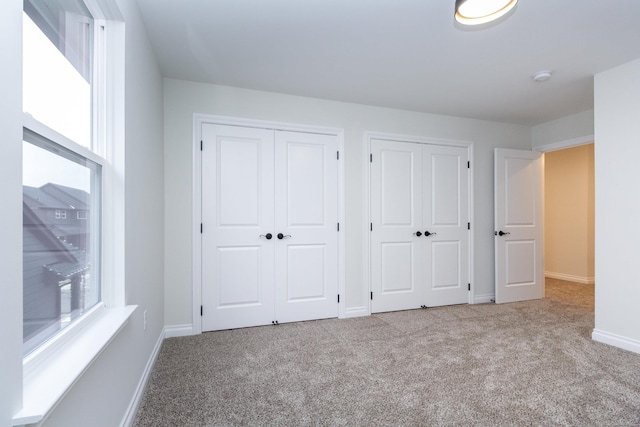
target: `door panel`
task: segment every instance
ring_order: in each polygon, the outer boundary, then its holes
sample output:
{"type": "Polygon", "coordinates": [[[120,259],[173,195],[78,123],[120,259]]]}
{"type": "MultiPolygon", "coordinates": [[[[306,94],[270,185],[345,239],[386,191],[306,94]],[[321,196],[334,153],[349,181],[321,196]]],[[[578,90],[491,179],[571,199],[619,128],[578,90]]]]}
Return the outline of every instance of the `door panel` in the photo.
{"type": "Polygon", "coordinates": [[[290,244],[287,248],[288,253],[287,256],[287,282],[286,303],[323,300],[327,299],[327,288],[326,290],[327,278],[325,277],[326,253],[326,245],[294,245],[290,244]],[[309,272],[317,272],[318,274],[310,275],[309,272]]]}
{"type": "Polygon", "coordinates": [[[380,222],[381,227],[393,227],[404,226],[415,227],[418,220],[414,205],[416,201],[416,196],[419,192],[420,188],[418,177],[420,173],[419,157],[414,146],[405,146],[406,152],[394,149],[390,150],[381,148],[378,154],[380,161],[380,171],[381,175],[379,183],[381,189],[380,222]]]}
{"type": "Polygon", "coordinates": [[[544,294],[542,223],[542,188],[543,182],[541,154],[528,151],[501,149],[495,149],[495,206],[496,302],[501,303],[542,298],[544,294]]]}
{"type": "Polygon", "coordinates": [[[432,288],[435,290],[456,288],[460,286],[460,268],[459,264],[460,260],[460,242],[453,241],[447,242],[440,241],[431,243],[433,255],[433,262],[431,266],[431,278],[432,288]]]}
{"type": "Polygon", "coordinates": [[[204,224],[202,238],[202,294],[203,308],[202,331],[234,328],[269,323],[273,318],[273,296],[274,240],[259,237],[273,231],[273,131],[207,124],[202,127],[203,150],[202,155],[202,215],[204,224]]]}
{"type": "Polygon", "coordinates": [[[424,286],[420,286],[419,282],[423,276],[422,255],[422,239],[415,234],[422,229],[421,183],[422,165],[422,153],[420,144],[372,139],[371,144],[371,151],[373,158],[371,166],[371,210],[370,214],[373,228],[371,232],[371,288],[374,296],[371,305],[372,312],[394,311],[420,307],[423,303],[424,295],[424,286]]]}
{"type": "Polygon", "coordinates": [[[535,283],[535,260],[536,244],[535,240],[520,240],[516,241],[505,241],[505,258],[507,259],[506,268],[507,266],[505,285],[507,288],[515,286],[530,285],[535,283]]]}
{"type": "Polygon", "coordinates": [[[338,242],[337,165],[336,155],[338,148],[337,138],[333,136],[293,132],[277,131],[275,136],[276,156],[275,185],[275,202],[276,234],[282,233],[283,239],[276,238],[275,252],[276,266],[275,305],[278,323],[283,322],[336,317],[338,313],[337,296],[338,292],[337,249],[338,242]]]}
{"type": "Polygon", "coordinates": [[[425,305],[429,307],[465,303],[469,302],[469,232],[468,228],[469,216],[469,205],[468,150],[463,147],[432,145],[425,145],[423,149],[424,177],[423,181],[424,191],[423,203],[424,219],[424,231],[432,234],[425,236],[424,258],[430,269],[426,276],[426,296],[425,305]]]}
{"type": "Polygon", "coordinates": [[[381,265],[382,277],[380,294],[384,298],[385,295],[401,292],[415,292],[415,287],[413,258],[414,260],[413,252],[415,244],[412,242],[392,242],[381,244],[381,265]]]}
{"type": "Polygon", "coordinates": [[[230,137],[220,137],[215,146],[217,162],[216,166],[218,170],[217,179],[217,196],[216,205],[219,211],[218,220],[218,225],[224,227],[249,226],[258,227],[261,219],[260,198],[261,187],[265,184],[260,178],[262,158],[262,149],[261,140],[240,140],[230,137]]]}
{"type": "Polygon", "coordinates": [[[447,147],[427,147],[425,155],[430,164],[426,171],[431,173],[427,176],[426,188],[431,191],[427,195],[425,210],[431,210],[430,225],[437,226],[459,227],[466,216],[461,210],[462,186],[460,164],[462,154],[466,159],[466,149],[462,149],[462,153],[458,153],[458,149],[451,150],[447,147]],[[455,152],[449,153],[438,153],[443,150],[455,152]]]}
{"type": "Polygon", "coordinates": [[[504,161],[504,208],[503,212],[504,216],[504,226],[508,227],[513,226],[522,226],[535,227],[535,193],[536,189],[535,168],[535,163],[529,158],[523,159],[519,158],[507,157],[504,161]]]}
{"type": "Polygon", "coordinates": [[[254,305],[260,303],[260,275],[258,274],[260,270],[260,247],[255,246],[253,247],[218,247],[218,258],[219,272],[218,281],[227,285],[219,287],[219,307],[230,307],[248,305],[254,305]]]}
{"type": "Polygon", "coordinates": [[[286,179],[287,193],[284,198],[287,203],[287,214],[288,226],[295,227],[315,226],[326,227],[326,209],[331,207],[327,206],[327,184],[332,185],[326,182],[327,174],[335,172],[335,167],[332,171],[327,170],[327,156],[329,148],[324,138],[316,138],[317,134],[312,136],[315,141],[307,140],[307,134],[303,141],[300,134],[291,133],[287,134],[278,133],[278,138],[286,143],[286,161],[284,165],[279,162],[278,167],[287,167],[287,175],[281,178],[286,179]],[[287,136],[292,140],[287,140],[287,136]]]}

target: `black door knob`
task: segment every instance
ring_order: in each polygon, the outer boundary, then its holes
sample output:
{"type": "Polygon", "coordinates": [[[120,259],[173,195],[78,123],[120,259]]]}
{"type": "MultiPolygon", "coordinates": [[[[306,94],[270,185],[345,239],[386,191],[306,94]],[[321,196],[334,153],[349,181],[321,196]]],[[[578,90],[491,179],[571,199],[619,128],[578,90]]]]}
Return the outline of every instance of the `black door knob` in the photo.
{"type": "Polygon", "coordinates": [[[283,240],[284,236],[282,233],[278,233],[277,236],[277,238],[281,240],[282,238],[283,240]]]}
{"type": "Polygon", "coordinates": [[[258,237],[264,237],[268,240],[269,240],[273,237],[271,233],[267,233],[266,235],[261,235],[258,237]]]}
{"type": "Polygon", "coordinates": [[[419,231],[413,234],[417,236],[419,237],[423,234],[419,231]]]}
{"type": "Polygon", "coordinates": [[[509,232],[504,232],[500,230],[498,234],[499,236],[508,235],[511,233],[509,232]]]}

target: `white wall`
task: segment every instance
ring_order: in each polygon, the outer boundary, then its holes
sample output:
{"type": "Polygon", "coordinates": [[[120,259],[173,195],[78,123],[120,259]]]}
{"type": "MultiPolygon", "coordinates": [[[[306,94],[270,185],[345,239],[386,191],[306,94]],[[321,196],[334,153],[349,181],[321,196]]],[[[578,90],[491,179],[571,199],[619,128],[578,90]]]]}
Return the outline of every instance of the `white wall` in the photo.
{"type": "Polygon", "coordinates": [[[640,290],[638,275],[640,231],[640,199],[638,195],[638,161],[640,154],[640,59],[596,75],[594,96],[595,118],[596,264],[596,302],[594,339],[640,352],[640,312],[638,305],[640,290]]]}
{"type": "Polygon", "coordinates": [[[589,143],[593,141],[594,127],[594,110],[589,110],[584,112],[578,113],[538,125],[531,128],[532,142],[532,148],[535,150],[548,151],[551,149],[564,148],[581,144],[589,143]],[[554,145],[560,144],[560,147],[554,145]]]}
{"type": "Polygon", "coordinates": [[[165,322],[166,326],[192,324],[192,270],[192,136],[193,114],[198,113],[342,128],[345,132],[346,230],[346,307],[351,310],[368,304],[363,291],[369,285],[364,283],[363,248],[365,228],[365,161],[368,155],[364,150],[364,131],[371,131],[468,141],[474,142],[473,170],[475,182],[475,217],[472,227],[475,238],[475,280],[473,284],[476,295],[494,295],[493,204],[493,147],[517,148],[529,150],[531,146],[530,131],[528,127],[336,102],[235,88],[165,79],[165,219],[165,322]]]}
{"type": "Polygon", "coordinates": [[[22,0],[12,0],[3,2],[0,18],[0,51],[2,55],[3,64],[0,68],[0,144],[2,152],[0,156],[0,190],[2,205],[0,212],[0,223],[3,227],[0,263],[2,296],[0,300],[0,342],[2,346],[0,353],[0,426],[10,425],[13,415],[21,408],[22,384],[22,168],[22,48],[21,44],[22,22],[22,0]]]}
{"type": "MultiPolygon", "coordinates": [[[[126,31],[126,175],[125,242],[126,252],[126,303],[140,305],[129,322],[67,394],[44,423],[49,426],[115,426],[121,424],[147,362],[162,331],[164,314],[162,257],[163,233],[163,170],[162,79],[142,26],[135,0],[118,0],[127,26],[126,31]],[[142,311],[148,309],[148,326],[145,332],[142,326],[142,311]]],[[[22,160],[22,106],[21,97],[22,51],[21,46],[22,0],[4,0],[0,17],[0,50],[3,54],[3,65],[0,70],[0,128],[2,135],[2,154],[0,158],[0,185],[3,207],[0,211],[0,220],[3,225],[2,273],[2,297],[0,301],[0,339],[3,347],[0,353],[0,425],[11,425],[11,418],[21,407],[22,359],[22,160]]]]}

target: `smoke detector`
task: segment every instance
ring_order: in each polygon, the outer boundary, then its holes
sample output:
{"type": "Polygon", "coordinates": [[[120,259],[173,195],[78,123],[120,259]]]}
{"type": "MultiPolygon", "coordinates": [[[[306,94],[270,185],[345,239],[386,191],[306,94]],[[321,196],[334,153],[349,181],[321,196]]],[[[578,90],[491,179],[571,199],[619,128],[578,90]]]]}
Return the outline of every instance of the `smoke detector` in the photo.
{"type": "Polygon", "coordinates": [[[543,82],[547,80],[552,77],[552,72],[548,70],[543,70],[535,73],[530,77],[536,82],[543,82]]]}

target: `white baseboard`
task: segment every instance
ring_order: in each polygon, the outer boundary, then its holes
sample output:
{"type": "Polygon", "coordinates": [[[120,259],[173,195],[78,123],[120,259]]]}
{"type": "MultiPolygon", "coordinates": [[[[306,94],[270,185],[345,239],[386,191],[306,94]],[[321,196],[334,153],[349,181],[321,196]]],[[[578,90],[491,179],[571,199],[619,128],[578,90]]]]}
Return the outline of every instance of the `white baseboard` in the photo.
{"type": "Polygon", "coordinates": [[[182,325],[174,325],[165,327],[165,333],[164,338],[170,338],[176,337],[189,336],[194,335],[193,328],[191,324],[184,324],[182,325]]]}
{"type": "Polygon", "coordinates": [[[132,426],[134,421],[148,381],[162,346],[165,336],[164,329],[160,334],[152,352],[148,360],[142,375],[129,406],[119,427],[128,427],[132,426]]]}
{"type": "Polygon", "coordinates": [[[592,340],[627,350],[636,353],[640,354],[640,341],[632,339],[615,334],[600,330],[594,329],[592,333],[592,340]]]}
{"type": "Polygon", "coordinates": [[[493,294],[486,294],[484,295],[475,295],[473,299],[472,304],[477,304],[490,303],[495,302],[495,295],[493,294]]]}
{"type": "Polygon", "coordinates": [[[561,273],[551,272],[545,271],[545,277],[561,280],[569,281],[584,284],[588,284],[590,285],[595,283],[595,277],[591,277],[577,276],[561,273]]]}

